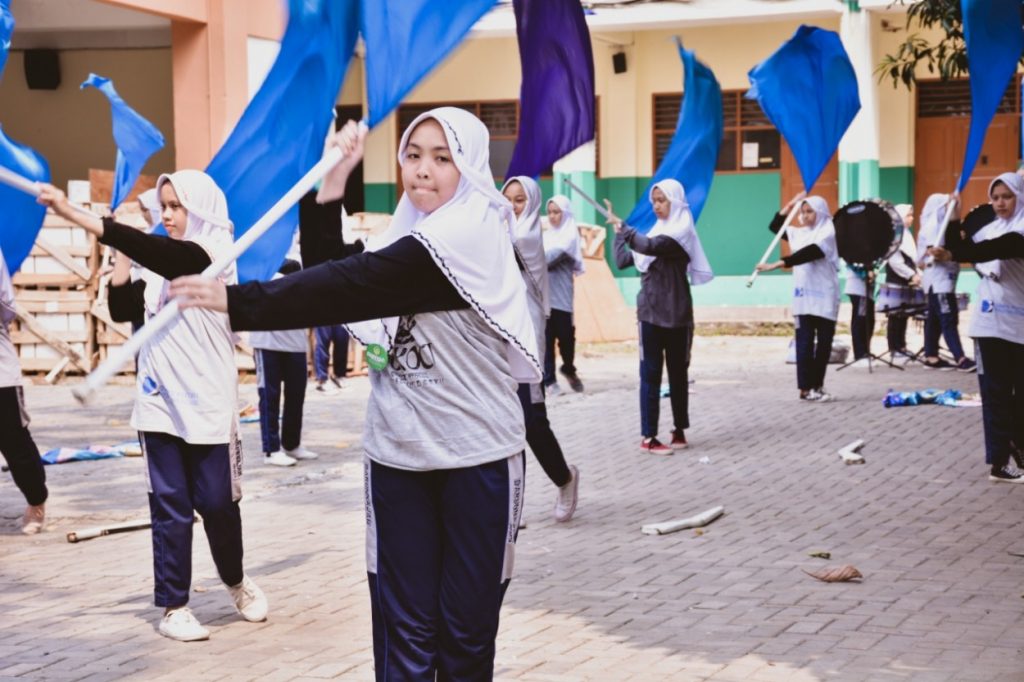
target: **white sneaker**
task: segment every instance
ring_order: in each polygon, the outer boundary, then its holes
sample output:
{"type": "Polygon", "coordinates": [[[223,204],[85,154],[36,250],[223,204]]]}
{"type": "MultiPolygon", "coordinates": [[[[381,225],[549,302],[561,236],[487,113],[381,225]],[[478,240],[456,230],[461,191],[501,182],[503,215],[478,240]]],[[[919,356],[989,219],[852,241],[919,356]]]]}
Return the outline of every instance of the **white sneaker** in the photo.
{"type": "Polygon", "coordinates": [[[284,449],[284,453],[295,460],[313,460],[319,457],[318,453],[309,450],[301,445],[293,450],[284,449]]]}
{"type": "Polygon", "coordinates": [[[282,467],[294,466],[298,460],[279,450],[265,455],[264,460],[265,464],[282,467]]]}
{"type": "Polygon", "coordinates": [[[161,635],[174,640],[183,642],[207,640],[210,634],[208,630],[200,624],[188,607],[183,607],[169,611],[165,614],[157,630],[161,635]]]}
{"type": "Polygon", "coordinates": [[[243,618],[250,622],[261,622],[266,620],[268,612],[268,602],[264,593],[248,576],[244,576],[242,582],[235,586],[226,586],[233,599],[236,609],[243,618]]]}
{"type": "Polygon", "coordinates": [[[815,390],[814,393],[816,396],[815,401],[821,403],[833,402],[835,399],[834,395],[828,393],[823,390],[815,390]]]}
{"type": "Polygon", "coordinates": [[[551,397],[555,397],[561,395],[562,391],[560,386],[557,382],[545,387],[546,396],[551,397]]]}
{"type": "Polygon", "coordinates": [[[566,484],[558,489],[558,493],[554,510],[554,517],[557,522],[566,522],[571,519],[576,509],[578,500],[579,473],[576,465],[569,465],[569,469],[571,473],[571,480],[566,484]]]}

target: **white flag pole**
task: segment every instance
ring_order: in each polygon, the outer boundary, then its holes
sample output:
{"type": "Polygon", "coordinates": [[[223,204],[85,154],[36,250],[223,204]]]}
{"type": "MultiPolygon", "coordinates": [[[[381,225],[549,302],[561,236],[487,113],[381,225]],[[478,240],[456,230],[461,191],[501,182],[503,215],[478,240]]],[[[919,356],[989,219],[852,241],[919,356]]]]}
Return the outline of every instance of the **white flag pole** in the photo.
{"type": "MultiPolygon", "coordinates": [[[[800,206],[803,202],[798,200],[790,211],[785,221],[776,234],[758,264],[765,263],[781,240],[785,233],[786,228],[790,225],[795,218],[800,206]]],[[[759,274],[759,272],[756,267],[746,282],[746,286],[750,288],[759,274]]]]}

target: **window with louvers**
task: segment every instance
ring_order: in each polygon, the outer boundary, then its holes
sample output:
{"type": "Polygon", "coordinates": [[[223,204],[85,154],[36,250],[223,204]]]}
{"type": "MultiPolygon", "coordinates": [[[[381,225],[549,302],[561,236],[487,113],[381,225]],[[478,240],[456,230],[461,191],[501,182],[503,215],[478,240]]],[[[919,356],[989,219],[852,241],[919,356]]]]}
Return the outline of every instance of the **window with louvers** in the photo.
{"type": "MultiPolygon", "coordinates": [[[[716,168],[720,172],[743,172],[779,169],[781,165],[781,139],[779,133],[765,116],[756,101],[744,99],[742,90],[722,92],[723,110],[723,136],[716,168]]],[[[683,93],[666,93],[653,95],[653,157],[655,170],[661,162],[671,143],[680,111],[683,93]]]]}
{"type": "MultiPolygon", "coordinates": [[[[398,110],[398,138],[418,115],[435,108],[445,106],[461,108],[475,115],[487,126],[490,136],[490,167],[497,182],[502,182],[507,169],[511,160],[519,130],[520,104],[518,100],[497,100],[480,102],[455,102],[416,104],[402,104],[398,110]]],[[[599,129],[597,117],[599,113],[595,102],[595,130],[599,129]]],[[[545,177],[552,176],[554,171],[550,168],[541,174],[545,177]]],[[[599,145],[595,151],[599,160],[599,145]]]]}
{"type": "MultiPolygon", "coordinates": [[[[917,89],[918,117],[925,118],[971,116],[971,100],[969,79],[947,81],[918,81],[917,89]]],[[[1015,77],[1011,81],[997,109],[997,114],[1012,114],[1020,112],[1020,80],[1015,77]]]]}

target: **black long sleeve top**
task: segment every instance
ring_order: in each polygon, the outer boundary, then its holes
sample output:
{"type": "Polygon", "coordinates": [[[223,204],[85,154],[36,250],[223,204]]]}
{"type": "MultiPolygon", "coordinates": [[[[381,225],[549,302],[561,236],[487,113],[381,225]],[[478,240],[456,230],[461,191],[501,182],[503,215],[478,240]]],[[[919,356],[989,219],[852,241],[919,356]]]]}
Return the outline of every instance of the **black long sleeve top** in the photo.
{"type": "Polygon", "coordinates": [[[1005,234],[993,239],[976,242],[964,237],[960,221],[951,221],[947,228],[945,239],[946,248],[953,254],[953,259],[959,262],[973,263],[1018,258],[1024,258],[1024,235],[1013,232],[1005,234]]]}
{"type": "Polygon", "coordinates": [[[652,238],[639,233],[632,227],[624,226],[615,236],[614,245],[616,263],[619,268],[626,268],[634,263],[632,251],[657,258],[641,276],[641,289],[637,296],[637,320],[661,327],[672,328],[693,326],[693,311],[692,298],[687,273],[690,256],[676,240],[666,235],[659,235],[652,238]]]}
{"type": "MultiPolygon", "coordinates": [[[[782,259],[786,268],[790,268],[794,266],[814,261],[825,257],[824,253],[819,246],[815,244],[811,244],[797,251],[782,259]]],[[[787,215],[783,213],[776,213],[769,225],[769,229],[773,234],[777,234],[785,222],[787,215]]],[[[784,233],[781,239],[788,242],[788,235],[784,233]]]]}
{"type": "MultiPolygon", "coordinates": [[[[211,262],[209,254],[197,243],[144,233],[134,228],[118,223],[111,218],[103,218],[104,231],[99,241],[123,253],[142,266],[167,279],[172,279],[184,275],[201,273],[211,262]]],[[[110,287],[108,300],[112,318],[118,322],[140,320],[144,315],[144,299],[145,281],[140,280],[110,287]]]]}
{"type": "Polygon", "coordinates": [[[358,253],[341,260],[332,260],[270,282],[252,282],[228,287],[228,312],[234,331],[290,329],[348,323],[371,319],[468,308],[468,304],[432,259],[426,247],[414,237],[407,236],[378,251],[358,253]]]}

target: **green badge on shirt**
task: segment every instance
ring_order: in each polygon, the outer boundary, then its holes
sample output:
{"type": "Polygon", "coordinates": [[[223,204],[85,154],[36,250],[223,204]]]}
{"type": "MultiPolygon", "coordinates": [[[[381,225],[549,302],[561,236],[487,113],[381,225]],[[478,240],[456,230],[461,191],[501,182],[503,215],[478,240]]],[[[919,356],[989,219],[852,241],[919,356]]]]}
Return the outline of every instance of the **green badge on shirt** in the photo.
{"type": "Polygon", "coordinates": [[[380,371],[386,368],[388,364],[388,354],[384,347],[378,344],[370,344],[366,349],[366,360],[368,365],[375,370],[380,371]]]}

